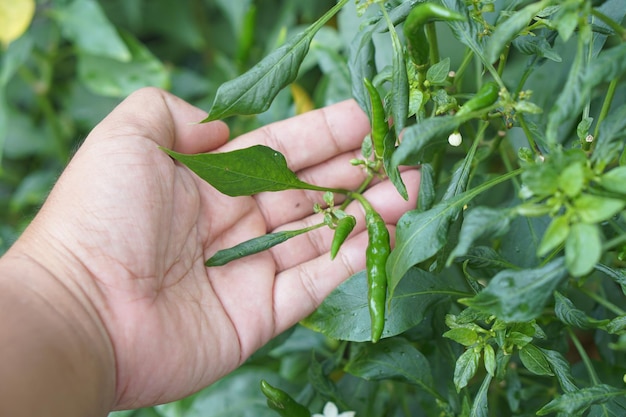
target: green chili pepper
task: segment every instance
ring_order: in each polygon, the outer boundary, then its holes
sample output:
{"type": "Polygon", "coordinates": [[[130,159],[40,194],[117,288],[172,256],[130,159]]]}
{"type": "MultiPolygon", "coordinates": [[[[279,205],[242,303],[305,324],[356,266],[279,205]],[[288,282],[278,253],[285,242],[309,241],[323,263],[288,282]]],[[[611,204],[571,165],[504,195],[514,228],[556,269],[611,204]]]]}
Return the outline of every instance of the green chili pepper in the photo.
{"type": "Polygon", "coordinates": [[[429,22],[434,20],[447,21],[464,21],[465,17],[442,6],[432,3],[420,3],[411,10],[404,23],[404,32],[407,43],[407,48],[414,63],[419,67],[426,67],[430,64],[435,64],[429,62],[430,46],[424,29],[424,25],[429,22]]]}
{"type": "Polygon", "coordinates": [[[499,96],[500,89],[497,83],[493,82],[486,82],[479,90],[476,95],[466,102],[459,110],[456,114],[458,116],[463,115],[486,108],[495,103],[499,96]]]}
{"type": "Polygon", "coordinates": [[[354,216],[350,215],[343,217],[338,220],[330,250],[331,260],[335,258],[339,250],[343,243],[354,228],[356,224],[356,220],[354,216]]]}
{"type": "Polygon", "coordinates": [[[372,83],[368,79],[364,79],[364,83],[369,94],[371,105],[371,137],[374,147],[375,157],[379,160],[383,158],[384,152],[384,144],[385,138],[390,129],[386,118],[386,114],[382,100],[378,91],[372,83]]]}
{"type": "Polygon", "coordinates": [[[272,386],[262,379],[261,384],[261,389],[267,400],[268,407],[277,412],[281,417],[310,417],[311,415],[310,411],[304,406],[298,403],[285,392],[272,386]]]}
{"type": "Polygon", "coordinates": [[[372,342],[376,342],[381,338],[384,327],[387,286],[386,264],[390,251],[390,238],[388,230],[384,221],[381,216],[370,207],[370,211],[366,209],[366,225],[368,233],[368,246],[366,250],[366,265],[369,291],[368,296],[369,307],[371,322],[371,336],[372,342]]]}

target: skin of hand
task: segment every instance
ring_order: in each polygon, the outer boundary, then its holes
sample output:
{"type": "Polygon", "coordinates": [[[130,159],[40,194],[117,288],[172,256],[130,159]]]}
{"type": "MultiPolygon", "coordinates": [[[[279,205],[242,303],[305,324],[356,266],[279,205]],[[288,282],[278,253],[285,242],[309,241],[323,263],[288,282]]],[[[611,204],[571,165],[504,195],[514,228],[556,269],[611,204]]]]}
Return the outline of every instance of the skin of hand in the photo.
{"type": "MultiPolygon", "coordinates": [[[[90,372],[76,389],[97,393],[100,402],[90,411],[133,408],[172,401],[197,391],[236,368],[259,347],[312,312],[338,284],[365,266],[366,237],[362,210],[353,202],[346,210],[358,217],[357,229],[332,262],[328,253],[333,232],[323,227],[266,251],[217,268],[206,268],[203,262],[216,251],[271,231],[293,229],[319,222],[321,216],[312,214],[313,202],[322,202],[322,193],[296,190],[234,198],[222,195],[159,149],[158,145],[184,153],[221,152],[263,143],[283,153],[291,169],[304,181],[331,187],[354,189],[365,179],[362,170],[351,165],[348,160],[360,157],[360,143],[370,127],[367,118],[352,100],[267,126],[228,142],[228,127],[222,122],[199,123],[207,114],[162,90],[147,88],[132,94],[92,131],[66,168],[35,219],[0,262],[0,274],[28,276],[32,285],[0,278],[0,289],[24,301],[13,309],[29,303],[33,322],[57,315],[64,341],[59,341],[59,350],[72,343],[78,364],[67,358],[70,368],[83,366],[90,372]],[[31,312],[41,306],[42,318],[31,312]]],[[[414,208],[419,180],[418,172],[410,169],[402,174],[412,198],[405,202],[388,181],[376,183],[365,194],[393,230],[393,225],[405,211],[414,208]]],[[[74,401],[82,393],[70,392],[66,401],[74,401]]]]}

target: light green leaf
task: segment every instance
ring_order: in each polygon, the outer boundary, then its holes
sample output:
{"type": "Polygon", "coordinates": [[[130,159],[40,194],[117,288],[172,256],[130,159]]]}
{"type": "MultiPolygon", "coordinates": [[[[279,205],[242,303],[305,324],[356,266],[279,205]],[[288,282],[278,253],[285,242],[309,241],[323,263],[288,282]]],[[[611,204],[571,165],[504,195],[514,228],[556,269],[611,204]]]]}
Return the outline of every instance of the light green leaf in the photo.
{"type": "Polygon", "coordinates": [[[261,145],[256,145],[248,148],[222,153],[210,153],[190,155],[182,154],[170,150],[162,149],[172,157],[182,163],[222,193],[231,196],[246,196],[269,191],[280,191],[290,189],[306,189],[324,191],[326,189],[299,180],[294,172],[288,168],[284,155],[268,147],[261,145]]]}
{"type": "Polygon", "coordinates": [[[626,395],[626,391],[604,384],[601,384],[581,389],[577,391],[566,393],[561,396],[556,398],[537,411],[537,415],[545,415],[557,412],[565,413],[567,415],[576,415],[583,412],[593,405],[605,403],[615,397],[626,395]]]}
{"type": "Polygon", "coordinates": [[[602,320],[597,320],[588,316],[581,310],[575,307],[571,300],[570,300],[558,292],[554,292],[555,302],[555,313],[558,319],[565,324],[574,327],[582,329],[593,329],[603,327],[608,324],[609,320],[608,319],[602,320]]]}
{"type": "Polygon", "coordinates": [[[463,352],[456,362],[453,379],[457,392],[466,386],[471,378],[475,375],[479,365],[481,349],[477,348],[470,348],[463,352]]]}
{"type": "Polygon", "coordinates": [[[558,184],[560,189],[569,197],[574,197],[580,194],[585,184],[586,178],[586,171],[583,163],[573,163],[573,164],[566,166],[560,174],[558,178],[558,184]]]}
{"type": "Polygon", "coordinates": [[[107,17],[98,2],[94,0],[75,0],[64,5],[53,8],[52,15],[57,21],[65,37],[72,41],[79,48],[79,55],[85,54],[93,56],[106,57],[116,61],[125,62],[130,62],[134,55],[107,17]]]}
{"type": "Polygon", "coordinates": [[[525,367],[531,372],[537,375],[544,375],[552,376],[554,375],[546,358],[542,350],[532,344],[526,344],[519,352],[520,359],[525,367]]]}
{"type": "Polygon", "coordinates": [[[124,97],[142,87],[151,86],[162,88],[167,88],[169,84],[169,74],[164,65],[142,44],[130,34],[122,34],[122,38],[127,46],[131,56],[130,60],[122,61],[105,56],[82,53],[78,55],[78,72],[81,82],[93,92],[102,96],[115,97],[124,97]]]}
{"type": "Polygon", "coordinates": [[[593,224],[601,222],[609,219],[621,211],[626,205],[626,200],[603,197],[589,194],[584,194],[577,198],[574,202],[575,211],[582,221],[586,223],[593,224]]]}
{"type": "Polygon", "coordinates": [[[347,373],[369,380],[381,380],[390,379],[402,381],[422,388],[428,391],[434,391],[434,383],[431,373],[429,363],[425,356],[408,341],[402,338],[397,337],[392,339],[386,339],[374,344],[367,345],[360,349],[354,357],[350,358],[344,369],[347,373]]]}
{"type": "Polygon", "coordinates": [[[601,176],[599,182],[600,186],[607,190],[621,194],[626,195],[626,166],[622,166],[613,169],[609,171],[601,176]]]}
{"type": "Polygon", "coordinates": [[[539,268],[518,271],[514,270],[504,270],[495,276],[484,290],[471,299],[461,300],[466,304],[477,309],[491,313],[505,322],[522,322],[531,320],[539,316],[552,293],[567,275],[563,259],[559,258],[539,268]]]}
{"type": "Polygon", "coordinates": [[[600,259],[602,254],[602,243],[598,226],[582,223],[573,224],[565,243],[565,260],[566,266],[571,275],[575,277],[581,277],[591,272],[600,259]]]}
{"type": "Polygon", "coordinates": [[[560,245],[564,243],[569,233],[570,228],[569,221],[569,216],[562,215],[554,218],[546,230],[537,251],[538,256],[543,256],[555,249],[560,245]]]}
{"type": "Polygon", "coordinates": [[[310,44],[316,34],[349,0],[340,0],[336,5],[305,30],[287,41],[285,44],[268,55],[248,71],[240,76],[221,85],[218,90],[208,116],[203,122],[225,118],[229,116],[239,114],[244,115],[261,113],[267,110],[278,93],[296,79],[300,66],[308,52],[310,44]]]}
{"type": "Polygon", "coordinates": [[[485,368],[489,375],[495,376],[496,366],[496,357],[494,349],[490,344],[486,344],[483,348],[483,359],[485,368]]]}
{"type": "MultiPolygon", "coordinates": [[[[302,321],[303,325],[334,339],[362,342],[371,340],[370,319],[367,294],[367,280],[365,271],[361,271],[337,287],[322,303],[316,311],[302,321]]],[[[407,279],[403,280],[397,288],[394,297],[389,300],[389,307],[385,310],[386,318],[383,337],[395,336],[420,323],[435,303],[440,301],[449,295],[459,296],[464,293],[457,288],[450,280],[443,277],[439,277],[417,268],[412,268],[407,274],[407,279]]]]}
{"type": "Polygon", "coordinates": [[[430,67],[429,68],[426,75],[426,79],[433,85],[442,84],[447,80],[450,69],[450,59],[451,58],[447,57],[435,64],[430,67]]]}
{"type": "Polygon", "coordinates": [[[206,266],[211,267],[224,265],[234,260],[247,256],[262,252],[301,234],[308,232],[323,225],[315,225],[305,228],[296,230],[275,232],[260,236],[243,242],[230,248],[217,251],[214,255],[205,262],[206,266]]]}
{"type": "Polygon", "coordinates": [[[462,327],[457,327],[449,330],[444,333],[443,336],[452,340],[467,347],[475,345],[479,340],[478,335],[476,331],[470,328],[462,327]]]}
{"type": "Polygon", "coordinates": [[[499,22],[494,32],[490,37],[485,48],[485,56],[487,61],[491,63],[495,62],[506,45],[514,39],[532,20],[537,14],[549,4],[551,0],[543,0],[543,1],[532,3],[511,15],[508,19],[499,22]]]}

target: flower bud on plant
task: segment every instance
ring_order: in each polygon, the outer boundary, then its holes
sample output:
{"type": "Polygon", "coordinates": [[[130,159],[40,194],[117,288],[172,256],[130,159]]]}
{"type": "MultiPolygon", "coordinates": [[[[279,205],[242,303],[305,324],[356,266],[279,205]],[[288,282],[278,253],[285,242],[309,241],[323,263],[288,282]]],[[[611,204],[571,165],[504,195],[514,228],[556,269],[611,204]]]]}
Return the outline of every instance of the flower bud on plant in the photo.
{"type": "Polygon", "coordinates": [[[458,132],[454,132],[449,135],[448,139],[448,143],[452,146],[457,147],[461,145],[462,141],[462,137],[460,133],[458,132]]]}

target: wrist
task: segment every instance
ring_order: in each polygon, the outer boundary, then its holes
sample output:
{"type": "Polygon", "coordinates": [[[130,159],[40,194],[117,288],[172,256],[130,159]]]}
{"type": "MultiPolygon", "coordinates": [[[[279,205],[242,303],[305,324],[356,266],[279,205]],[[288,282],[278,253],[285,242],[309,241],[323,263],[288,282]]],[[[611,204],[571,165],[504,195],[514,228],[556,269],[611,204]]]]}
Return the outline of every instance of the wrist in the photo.
{"type": "Polygon", "coordinates": [[[25,253],[14,247],[0,261],[0,314],[3,318],[0,328],[0,373],[8,382],[0,391],[0,414],[16,416],[24,415],[79,416],[87,415],[106,416],[114,400],[115,386],[115,362],[110,341],[96,309],[84,290],[70,276],[64,276],[61,268],[55,269],[51,264],[25,253]]]}

